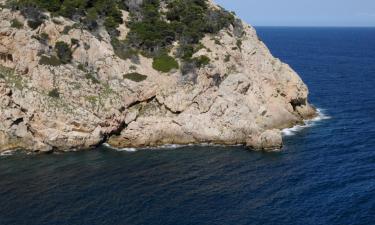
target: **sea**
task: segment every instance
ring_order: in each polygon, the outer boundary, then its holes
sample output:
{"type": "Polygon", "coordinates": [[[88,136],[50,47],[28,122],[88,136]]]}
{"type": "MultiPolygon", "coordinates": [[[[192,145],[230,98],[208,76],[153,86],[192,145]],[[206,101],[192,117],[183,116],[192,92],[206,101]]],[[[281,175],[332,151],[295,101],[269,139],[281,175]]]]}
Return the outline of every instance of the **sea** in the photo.
{"type": "Polygon", "coordinates": [[[375,28],[322,28],[256,27],[260,38],[270,49],[273,54],[296,70],[310,89],[310,102],[319,109],[320,115],[303,126],[283,130],[285,146],[281,151],[268,153],[251,151],[242,146],[168,146],[152,149],[113,149],[104,145],[90,151],[34,155],[17,152],[5,152],[0,157],[0,225],[238,225],[375,225],[375,28]]]}

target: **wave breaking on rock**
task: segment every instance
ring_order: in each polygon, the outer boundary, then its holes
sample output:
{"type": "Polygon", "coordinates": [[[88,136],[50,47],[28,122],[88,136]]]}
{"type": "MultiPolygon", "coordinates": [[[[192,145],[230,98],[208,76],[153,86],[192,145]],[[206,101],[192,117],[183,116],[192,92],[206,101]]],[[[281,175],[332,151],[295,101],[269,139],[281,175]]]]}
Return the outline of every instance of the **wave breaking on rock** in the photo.
{"type": "Polygon", "coordinates": [[[311,119],[308,119],[303,121],[304,124],[302,125],[296,125],[290,128],[288,128],[282,129],[282,135],[285,136],[291,136],[295,135],[299,132],[307,128],[315,126],[317,123],[323,120],[327,120],[332,118],[324,113],[324,109],[317,108],[317,116],[311,119]]]}

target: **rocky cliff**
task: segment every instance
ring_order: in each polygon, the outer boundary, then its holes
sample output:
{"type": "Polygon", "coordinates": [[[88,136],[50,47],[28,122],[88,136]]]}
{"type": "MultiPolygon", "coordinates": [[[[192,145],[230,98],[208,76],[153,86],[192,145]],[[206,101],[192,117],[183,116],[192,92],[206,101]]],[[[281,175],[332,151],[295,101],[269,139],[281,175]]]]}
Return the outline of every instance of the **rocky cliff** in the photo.
{"type": "MultiPolygon", "coordinates": [[[[43,12],[44,20],[36,27],[31,27],[30,19],[20,10],[7,7],[5,0],[0,0],[0,151],[20,148],[38,152],[88,149],[104,142],[116,147],[133,147],[156,146],[166,144],[214,143],[221,144],[246,144],[253,149],[271,149],[278,148],[282,145],[281,129],[293,126],[315,115],[315,111],[307,101],[308,89],[298,75],[287,65],[273,57],[265,45],[259,39],[254,28],[236,19],[236,24],[231,24],[215,33],[206,33],[199,41],[200,48],[193,52],[192,58],[200,60],[200,66],[188,71],[188,64],[182,69],[183,59],[175,57],[179,66],[164,72],[155,68],[156,59],[146,54],[139,54],[135,57],[121,57],[116,52],[110,32],[100,25],[94,32],[78,26],[76,20],[60,16],[53,16],[48,12],[43,12]],[[68,46],[71,53],[68,62],[62,62],[63,55],[54,52],[58,43],[65,43],[60,49],[68,46]]],[[[121,10],[123,22],[116,27],[118,41],[126,40],[129,30],[129,11],[121,10]]],[[[177,56],[179,40],[170,43],[168,56],[177,56]]],[[[211,9],[222,10],[209,0],[208,5],[211,9]]]]}

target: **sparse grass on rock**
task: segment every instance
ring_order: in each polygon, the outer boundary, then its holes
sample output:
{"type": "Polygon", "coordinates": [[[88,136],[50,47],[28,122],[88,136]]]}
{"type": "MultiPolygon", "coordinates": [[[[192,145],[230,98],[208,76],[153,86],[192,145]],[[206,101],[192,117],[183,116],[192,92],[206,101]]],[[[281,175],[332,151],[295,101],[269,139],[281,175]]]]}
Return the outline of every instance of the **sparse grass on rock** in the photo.
{"type": "Polygon", "coordinates": [[[7,68],[1,65],[0,66],[0,78],[5,80],[9,85],[18,89],[21,90],[25,87],[25,84],[20,75],[16,73],[13,69],[7,68]]]}
{"type": "Polygon", "coordinates": [[[133,73],[130,73],[123,75],[123,78],[126,79],[136,82],[141,82],[147,79],[147,76],[142,74],[140,74],[136,72],[131,72],[133,73]]]}

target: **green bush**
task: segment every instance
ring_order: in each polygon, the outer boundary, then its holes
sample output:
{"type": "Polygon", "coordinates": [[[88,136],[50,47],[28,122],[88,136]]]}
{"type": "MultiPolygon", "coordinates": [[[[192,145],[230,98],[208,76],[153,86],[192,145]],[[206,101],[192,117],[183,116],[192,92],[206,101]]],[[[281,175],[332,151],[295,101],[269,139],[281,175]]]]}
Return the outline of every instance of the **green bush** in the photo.
{"type": "Polygon", "coordinates": [[[74,38],[71,38],[71,44],[72,46],[76,46],[79,47],[79,40],[74,38]]]}
{"type": "Polygon", "coordinates": [[[49,40],[49,35],[46,33],[44,32],[40,34],[40,38],[44,40],[48,40],[47,41],[49,40]]]}
{"type": "Polygon", "coordinates": [[[41,65],[45,65],[56,66],[62,65],[62,63],[59,58],[58,58],[55,56],[48,56],[42,55],[39,61],[40,66],[41,65]]]}
{"type": "Polygon", "coordinates": [[[137,49],[144,51],[147,55],[158,54],[167,46],[173,43],[176,38],[176,35],[172,25],[163,19],[161,13],[159,12],[160,6],[160,2],[156,0],[149,0],[143,1],[138,13],[131,14],[132,16],[130,19],[129,26],[130,30],[127,37],[127,41],[129,45],[137,49]]]}
{"type": "Polygon", "coordinates": [[[46,45],[48,44],[49,37],[48,34],[44,33],[42,33],[38,35],[33,35],[32,37],[39,41],[41,44],[46,45]]]}
{"type": "Polygon", "coordinates": [[[133,73],[129,73],[124,75],[123,76],[124,79],[128,79],[135,82],[141,82],[147,79],[147,76],[145,75],[140,74],[136,72],[131,72],[133,73]]]}
{"type": "Polygon", "coordinates": [[[55,46],[55,50],[57,55],[59,58],[61,62],[61,63],[66,64],[71,62],[72,58],[72,52],[69,45],[67,43],[59,41],[60,42],[56,42],[55,46]]]}
{"type": "Polygon", "coordinates": [[[179,67],[179,65],[177,61],[172,57],[166,54],[163,54],[156,57],[155,56],[153,60],[153,64],[152,64],[154,69],[165,73],[169,72],[173,69],[178,69],[179,67]]]}
{"type": "Polygon", "coordinates": [[[28,26],[34,30],[38,28],[43,22],[44,21],[38,20],[28,20],[27,22],[28,26]]]}
{"type": "MultiPolygon", "coordinates": [[[[145,0],[141,1],[119,0],[10,0],[13,9],[20,9],[23,14],[28,20],[29,26],[35,29],[46,19],[43,15],[43,11],[50,11],[52,16],[62,16],[67,17],[75,21],[82,28],[95,32],[97,28],[103,24],[107,30],[111,37],[111,42],[116,55],[123,59],[137,59],[138,52],[150,57],[155,57],[165,52],[168,53],[171,48],[173,43],[178,42],[180,46],[178,57],[185,61],[189,61],[200,46],[200,40],[207,34],[215,34],[225,27],[238,24],[233,14],[221,8],[220,9],[209,7],[207,0],[145,0]],[[130,17],[127,25],[130,30],[125,41],[119,41],[117,27],[123,22],[121,10],[125,10],[129,12],[130,17]],[[165,11],[161,11],[161,3],[166,6],[165,11]]],[[[68,63],[71,59],[71,53],[69,49],[61,45],[57,52],[60,59],[63,63],[68,63]]],[[[165,71],[170,68],[165,66],[163,61],[159,62],[156,60],[156,67],[165,71]]],[[[167,64],[171,64],[172,68],[178,67],[177,61],[172,60],[167,64]]],[[[66,27],[63,33],[67,34],[72,27],[66,27]]],[[[237,29],[239,33],[242,30],[237,29]]],[[[218,40],[215,43],[220,44],[218,40]]]]}
{"type": "Polygon", "coordinates": [[[60,94],[57,88],[52,89],[50,92],[49,90],[48,96],[52,97],[53,98],[59,98],[60,96],[60,94]]]}
{"type": "Polygon", "coordinates": [[[195,63],[198,68],[199,66],[199,68],[209,64],[210,62],[210,58],[204,55],[194,58],[193,59],[193,60],[195,63]]]}
{"type": "Polygon", "coordinates": [[[13,19],[11,22],[11,27],[19,29],[23,28],[23,23],[22,23],[16,19],[13,19]]]}
{"type": "Polygon", "coordinates": [[[101,82],[91,73],[86,73],[85,76],[85,78],[90,80],[93,82],[91,83],[97,84],[101,82]]]}
{"type": "Polygon", "coordinates": [[[229,62],[231,57],[229,54],[227,54],[224,59],[224,62],[229,62]]]}
{"type": "Polygon", "coordinates": [[[106,27],[110,29],[116,28],[122,22],[122,15],[119,8],[124,8],[124,3],[118,0],[10,0],[10,6],[14,9],[21,9],[21,11],[25,12],[24,15],[31,21],[30,24],[33,29],[37,27],[41,24],[42,20],[35,20],[35,16],[31,16],[26,12],[33,8],[38,10],[40,15],[42,11],[47,11],[56,16],[63,16],[71,19],[75,19],[79,18],[88,28],[96,28],[96,26],[90,26],[98,20],[104,19],[106,27]]]}
{"type": "Polygon", "coordinates": [[[199,51],[200,49],[205,48],[201,43],[197,43],[199,44],[180,44],[180,45],[177,51],[177,56],[182,59],[186,61],[189,61],[195,53],[199,51]]]}
{"type": "Polygon", "coordinates": [[[160,6],[160,1],[154,0],[147,0],[141,5],[140,13],[133,13],[130,19],[130,31],[127,40],[131,45],[135,47],[151,53],[158,54],[163,51],[168,51],[168,47],[175,41],[179,41],[181,48],[181,54],[178,55],[185,60],[190,59],[196,47],[201,39],[208,33],[216,33],[225,27],[229,26],[234,20],[234,16],[230,13],[221,9],[213,9],[209,7],[206,0],[174,0],[166,1],[167,5],[166,19],[169,21],[165,21],[164,16],[159,12],[160,6]]]}
{"type": "Polygon", "coordinates": [[[78,63],[77,69],[82,70],[80,71],[86,72],[85,66],[84,65],[80,63],[79,65],[78,63]]]}
{"type": "Polygon", "coordinates": [[[65,26],[62,32],[63,34],[67,35],[72,28],[73,30],[73,27],[71,26],[65,26]]]}

